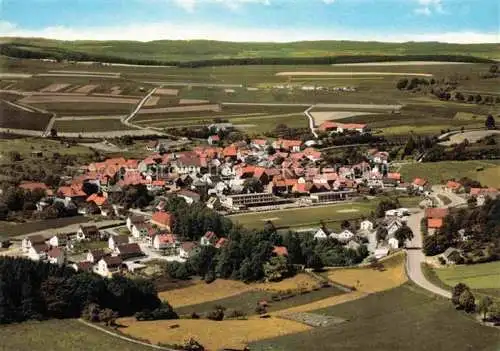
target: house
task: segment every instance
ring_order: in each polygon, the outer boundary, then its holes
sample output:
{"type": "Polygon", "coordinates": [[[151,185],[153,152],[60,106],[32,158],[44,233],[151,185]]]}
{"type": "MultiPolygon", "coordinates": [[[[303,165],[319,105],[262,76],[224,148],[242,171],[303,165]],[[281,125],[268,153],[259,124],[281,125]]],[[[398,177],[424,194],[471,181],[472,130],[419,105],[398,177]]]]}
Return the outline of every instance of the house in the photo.
{"type": "Polygon", "coordinates": [[[207,141],[209,145],[215,145],[219,143],[220,141],[220,137],[217,135],[212,135],[208,137],[207,141]]]}
{"type": "Polygon", "coordinates": [[[128,244],[130,241],[128,236],[126,235],[111,235],[108,240],[108,246],[111,250],[115,251],[117,247],[121,245],[128,244]]]}
{"type": "Polygon", "coordinates": [[[215,247],[216,249],[220,249],[229,243],[229,239],[225,238],[221,238],[216,242],[215,247]]]}
{"type": "Polygon", "coordinates": [[[66,246],[70,240],[69,235],[67,234],[57,234],[53,236],[48,240],[48,244],[52,247],[57,247],[66,246]]]}
{"type": "Polygon", "coordinates": [[[276,149],[280,149],[291,152],[300,152],[303,142],[300,140],[295,140],[279,139],[275,141],[274,141],[272,146],[276,149]]]}
{"type": "Polygon", "coordinates": [[[154,140],[149,142],[146,144],[146,150],[149,151],[153,152],[158,151],[159,146],[160,144],[158,140],[154,140]]]}
{"type": "Polygon", "coordinates": [[[186,202],[187,204],[191,205],[191,204],[199,202],[201,198],[201,195],[195,192],[188,190],[181,190],[176,193],[177,196],[183,198],[186,202]]]}
{"type": "Polygon", "coordinates": [[[415,178],[412,183],[412,187],[417,190],[422,192],[423,191],[429,186],[428,182],[426,179],[420,178],[415,178]]]}
{"type": "Polygon", "coordinates": [[[96,273],[104,277],[110,277],[114,274],[120,272],[123,262],[121,257],[119,256],[108,256],[101,258],[98,262],[96,269],[96,273]]]}
{"type": "Polygon", "coordinates": [[[107,254],[103,249],[92,249],[94,250],[90,250],[87,252],[86,261],[93,263],[97,263],[100,259],[108,255],[107,254]]]}
{"type": "Polygon", "coordinates": [[[96,241],[101,239],[101,234],[99,230],[96,225],[85,226],[81,225],[78,230],[76,234],[76,238],[79,242],[84,240],[89,241],[96,241]]]}
{"type": "Polygon", "coordinates": [[[272,252],[273,255],[278,256],[288,256],[288,251],[286,247],[284,246],[274,246],[272,252]]]}
{"type": "Polygon", "coordinates": [[[157,250],[176,249],[179,244],[179,243],[176,236],[172,234],[156,234],[153,239],[152,244],[153,248],[157,250]]]}
{"type": "Polygon", "coordinates": [[[107,203],[107,198],[101,193],[95,193],[87,197],[86,201],[87,203],[94,202],[99,208],[105,204],[107,203]]]}
{"type": "Polygon", "coordinates": [[[398,249],[399,247],[399,240],[394,237],[395,236],[390,236],[388,240],[388,244],[391,249],[398,249]]]}
{"type": "Polygon", "coordinates": [[[203,246],[214,246],[216,243],[218,239],[217,235],[212,231],[208,231],[201,237],[200,241],[200,245],[203,246]]]}
{"type": "Polygon", "coordinates": [[[444,260],[447,264],[455,264],[464,261],[461,250],[454,248],[451,247],[447,249],[440,255],[444,260]]]}
{"type": "Polygon", "coordinates": [[[313,236],[315,240],[320,240],[327,239],[329,234],[329,231],[325,228],[320,228],[313,236]]]}
{"type": "Polygon", "coordinates": [[[347,242],[353,238],[354,237],[354,233],[353,233],[349,230],[348,229],[344,229],[341,233],[338,234],[338,240],[343,242],[347,242]]]}
{"type": "Polygon", "coordinates": [[[23,252],[27,252],[35,245],[39,245],[44,244],[45,246],[45,239],[43,236],[39,235],[34,235],[26,237],[22,241],[22,248],[23,252]]]}
{"type": "Polygon", "coordinates": [[[62,265],[65,263],[66,259],[66,254],[65,250],[58,247],[56,247],[51,249],[47,252],[47,256],[49,263],[53,264],[62,265]]]}
{"type": "Polygon", "coordinates": [[[374,226],[373,222],[372,222],[369,220],[365,220],[360,223],[360,230],[364,231],[368,231],[368,232],[373,230],[374,226]]]}
{"type": "Polygon", "coordinates": [[[406,208],[400,208],[396,209],[386,210],[385,215],[386,218],[394,217],[398,217],[400,218],[409,215],[410,211],[406,208]]]}
{"type": "Polygon", "coordinates": [[[53,195],[53,193],[46,184],[38,182],[25,182],[23,181],[18,187],[26,191],[36,191],[36,190],[44,192],[45,194],[49,196],[53,195]]]}
{"type": "Polygon", "coordinates": [[[443,219],[441,218],[428,218],[427,221],[427,226],[428,230],[432,230],[433,232],[439,229],[443,226],[443,219]]]}
{"type": "Polygon", "coordinates": [[[379,259],[387,256],[389,252],[389,248],[385,247],[381,247],[383,248],[378,248],[375,250],[374,257],[377,259],[379,259]]]}
{"type": "Polygon", "coordinates": [[[92,262],[86,261],[80,261],[82,262],[75,263],[70,266],[76,271],[79,272],[91,272],[94,264],[92,262]]]}
{"type": "Polygon", "coordinates": [[[396,231],[404,226],[403,222],[399,220],[396,219],[389,222],[386,227],[388,235],[388,236],[392,236],[396,231]]]}
{"type": "Polygon", "coordinates": [[[174,215],[169,212],[162,211],[158,211],[153,214],[151,219],[151,223],[157,226],[162,229],[164,229],[168,231],[172,231],[174,222],[174,215]]]}
{"type": "Polygon", "coordinates": [[[449,212],[448,208],[426,208],[425,211],[425,217],[429,219],[429,218],[438,219],[444,219],[449,213],[449,212]]]}
{"type": "Polygon", "coordinates": [[[124,244],[119,246],[116,248],[116,252],[123,258],[121,259],[126,259],[145,256],[141,249],[139,245],[136,243],[127,243],[129,244],[124,244]]]}
{"type": "Polygon", "coordinates": [[[460,192],[464,189],[461,183],[459,183],[451,180],[447,182],[445,186],[445,191],[456,193],[458,193],[460,192]]]}
{"type": "Polygon", "coordinates": [[[180,247],[179,254],[180,258],[185,259],[187,259],[195,255],[199,252],[199,247],[197,243],[195,242],[183,242],[180,247]]]}
{"type": "Polygon", "coordinates": [[[36,243],[38,244],[34,244],[29,248],[28,253],[28,257],[32,260],[37,261],[41,260],[45,260],[47,257],[48,246],[44,243],[36,243]]]}

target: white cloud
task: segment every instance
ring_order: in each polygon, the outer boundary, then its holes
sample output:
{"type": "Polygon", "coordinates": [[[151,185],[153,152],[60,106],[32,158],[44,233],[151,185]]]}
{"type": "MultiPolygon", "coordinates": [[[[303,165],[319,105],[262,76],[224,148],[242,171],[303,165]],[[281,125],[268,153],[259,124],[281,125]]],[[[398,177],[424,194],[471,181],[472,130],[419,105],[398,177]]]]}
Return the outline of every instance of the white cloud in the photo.
{"type": "Polygon", "coordinates": [[[424,15],[428,16],[434,13],[442,13],[444,12],[442,2],[442,0],[416,0],[418,5],[418,7],[413,11],[417,14],[424,15]]]}
{"type": "Polygon", "coordinates": [[[271,0],[173,0],[174,3],[187,11],[192,12],[198,4],[203,3],[213,3],[220,4],[226,6],[231,9],[236,9],[244,4],[252,4],[250,3],[258,4],[269,5],[271,0]]]}
{"type": "Polygon", "coordinates": [[[396,42],[417,41],[437,41],[455,43],[499,43],[499,37],[497,33],[485,33],[470,31],[442,33],[382,33],[374,34],[369,31],[339,29],[317,30],[302,28],[281,28],[277,29],[233,27],[210,25],[175,24],[166,22],[132,24],[124,26],[88,27],[76,27],[54,26],[37,29],[24,29],[10,22],[0,21],[0,36],[21,37],[41,37],[64,40],[129,40],[146,41],[166,39],[177,40],[185,40],[204,39],[228,41],[281,42],[312,40],[350,40],[396,42]]]}

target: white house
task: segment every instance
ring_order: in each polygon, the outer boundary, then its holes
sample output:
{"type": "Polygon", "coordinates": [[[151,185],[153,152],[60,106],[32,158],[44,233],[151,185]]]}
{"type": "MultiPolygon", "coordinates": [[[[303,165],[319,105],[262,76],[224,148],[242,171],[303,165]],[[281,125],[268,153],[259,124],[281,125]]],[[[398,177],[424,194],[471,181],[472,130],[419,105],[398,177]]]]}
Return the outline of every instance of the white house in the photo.
{"type": "Polygon", "coordinates": [[[109,249],[115,251],[118,246],[121,245],[126,244],[130,242],[129,237],[126,235],[111,235],[108,240],[108,245],[109,249]]]}
{"type": "Polygon", "coordinates": [[[214,246],[218,239],[215,233],[211,231],[207,232],[206,232],[204,236],[200,239],[200,245],[203,246],[214,246]]]}
{"type": "Polygon", "coordinates": [[[376,259],[379,259],[387,256],[389,252],[389,248],[385,247],[381,248],[376,249],[374,255],[376,259]]]}
{"type": "Polygon", "coordinates": [[[80,226],[76,234],[76,239],[79,241],[95,241],[100,240],[101,236],[101,234],[99,230],[96,225],[92,225],[90,226],[80,226]]]}
{"type": "Polygon", "coordinates": [[[153,248],[157,250],[177,249],[179,243],[175,235],[171,234],[161,234],[159,235],[155,235],[152,244],[153,248]]]}
{"type": "Polygon", "coordinates": [[[22,248],[23,252],[27,253],[34,245],[38,245],[43,244],[45,245],[45,239],[43,236],[39,235],[33,235],[31,236],[25,237],[22,241],[22,248]]]}
{"type": "Polygon", "coordinates": [[[314,235],[314,239],[319,240],[327,239],[328,238],[328,234],[326,230],[322,228],[319,228],[314,235]]]}
{"type": "Polygon", "coordinates": [[[114,274],[120,271],[123,262],[121,258],[118,256],[107,256],[100,259],[95,269],[95,273],[96,273],[104,277],[110,277],[114,274]]]}
{"type": "Polygon", "coordinates": [[[131,232],[134,225],[139,223],[143,223],[145,222],[145,218],[142,216],[135,215],[131,216],[128,216],[126,220],[126,225],[127,229],[131,232]]]}
{"type": "Polygon", "coordinates": [[[394,237],[390,237],[388,240],[388,244],[390,247],[390,248],[394,249],[398,249],[399,247],[399,240],[394,237]]]}
{"type": "Polygon", "coordinates": [[[179,254],[180,258],[185,259],[187,259],[193,255],[197,252],[199,248],[196,242],[185,242],[183,243],[182,243],[179,250],[179,254]]]}
{"type": "Polygon", "coordinates": [[[34,244],[29,248],[28,252],[28,256],[30,259],[35,261],[44,260],[47,258],[47,253],[48,247],[47,245],[43,243],[44,244],[34,244]]]}
{"type": "Polygon", "coordinates": [[[372,222],[368,220],[365,220],[360,223],[360,230],[364,231],[368,231],[369,232],[373,230],[374,226],[373,222],[372,222]]]}
{"type": "Polygon", "coordinates": [[[89,250],[86,257],[86,261],[94,263],[96,263],[102,258],[106,256],[106,252],[104,250],[100,249],[96,249],[94,250],[89,250]]]}
{"type": "Polygon", "coordinates": [[[401,221],[397,220],[393,220],[386,226],[387,232],[389,237],[393,236],[394,233],[404,225],[401,221]]]}
{"type": "Polygon", "coordinates": [[[52,247],[57,247],[66,246],[69,241],[69,235],[65,234],[57,234],[53,236],[48,240],[48,244],[52,247]]]}
{"type": "Polygon", "coordinates": [[[338,235],[338,240],[346,242],[353,238],[354,236],[354,235],[350,230],[346,229],[339,234],[338,235]]]}
{"type": "Polygon", "coordinates": [[[66,260],[66,254],[65,250],[57,247],[55,247],[48,251],[47,256],[49,263],[54,264],[61,265],[65,264],[66,260]]]}

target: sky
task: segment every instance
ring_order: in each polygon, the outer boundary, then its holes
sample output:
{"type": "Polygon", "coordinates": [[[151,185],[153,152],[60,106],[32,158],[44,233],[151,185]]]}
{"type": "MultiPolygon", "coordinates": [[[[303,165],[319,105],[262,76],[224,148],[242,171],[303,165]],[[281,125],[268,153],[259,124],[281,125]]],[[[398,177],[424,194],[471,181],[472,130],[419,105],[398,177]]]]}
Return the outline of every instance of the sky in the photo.
{"type": "Polygon", "coordinates": [[[305,40],[351,40],[399,42],[410,41],[434,41],[462,43],[500,42],[500,2],[496,0],[0,0],[0,36],[42,37],[66,40],[134,40],[145,41],[165,39],[205,39],[235,41],[268,41],[281,42],[305,40]]]}

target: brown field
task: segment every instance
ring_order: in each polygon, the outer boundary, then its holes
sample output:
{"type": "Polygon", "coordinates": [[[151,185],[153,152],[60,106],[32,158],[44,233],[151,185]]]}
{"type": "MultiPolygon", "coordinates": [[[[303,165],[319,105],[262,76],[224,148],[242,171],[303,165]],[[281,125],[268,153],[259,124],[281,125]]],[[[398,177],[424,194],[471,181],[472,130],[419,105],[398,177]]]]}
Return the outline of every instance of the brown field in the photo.
{"type": "Polygon", "coordinates": [[[236,295],[247,291],[252,290],[252,286],[242,283],[243,282],[228,280],[219,279],[208,285],[203,282],[199,282],[193,285],[184,288],[161,292],[159,294],[160,299],[168,301],[174,308],[198,304],[206,302],[213,301],[236,295]]]}
{"type": "Polygon", "coordinates": [[[183,105],[196,104],[206,104],[210,102],[208,100],[198,99],[180,99],[179,102],[179,104],[183,105]]]}
{"type": "Polygon", "coordinates": [[[160,95],[177,96],[179,92],[179,90],[177,89],[159,88],[157,88],[154,95],[160,95]]]}
{"type": "Polygon", "coordinates": [[[121,331],[133,337],[148,339],[151,343],[182,344],[187,340],[192,337],[200,342],[207,350],[217,350],[227,347],[237,348],[252,342],[269,338],[310,330],[312,328],[308,326],[294,321],[271,317],[266,319],[261,319],[257,317],[252,317],[247,320],[234,320],[214,321],[201,319],[195,320],[190,319],[138,322],[131,318],[123,318],[118,320],[119,324],[124,326],[121,331]],[[172,328],[170,327],[176,324],[178,327],[172,328]]]}
{"type": "Polygon", "coordinates": [[[141,109],[137,114],[150,114],[165,113],[182,112],[205,111],[221,112],[221,108],[219,104],[213,104],[209,105],[202,105],[184,106],[168,107],[143,110],[141,109]]]}
{"type": "Polygon", "coordinates": [[[145,102],[144,106],[148,107],[151,106],[156,106],[158,103],[160,99],[160,97],[158,96],[150,96],[146,102],[145,102]]]}
{"type": "Polygon", "coordinates": [[[255,289],[270,291],[283,291],[291,289],[304,288],[311,289],[318,286],[319,282],[309,275],[304,273],[299,273],[293,277],[277,282],[262,283],[250,284],[255,289]]]}
{"type": "Polygon", "coordinates": [[[127,104],[134,104],[138,103],[139,99],[127,98],[103,97],[90,96],[70,95],[31,95],[33,96],[28,96],[20,100],[20,102],[27,103],[55,103],[59,102],[64,103],[104,103],[127,104]]]}
{"type": "Polygon", "coordinates": [[[95,85],[91,84],[89,85],[85,85],[74,90],[75,93],[80,93],[87,94],[96,89],[97,87],[98,89],[98,85],[95,85]]]}
{"type": "Polygon", "coordinates": [[[66,88],[70,86],[72,84],[60,83],[53,83],[41,89],[40,88],[40,92],[57,92],[66,88]]]}
{"type": "Polygon", "coordinates": [[[51,114],[43,113],[34,111],[30,111],[25,107],[13,105],[7,102],[0,101],[0,128],[31,130],[41,131],[45,129],[52,116],[51,114]]]}
{"type": "Polygon", "coordinates": [[[361,116],[370,115],[373,113],[365,112],[340,111],[326,111],[322,112],[310,112],[310,113],[313,117],[316,124],[318,125],[326,121],[332,121],[347,118],[361,116]]]}

